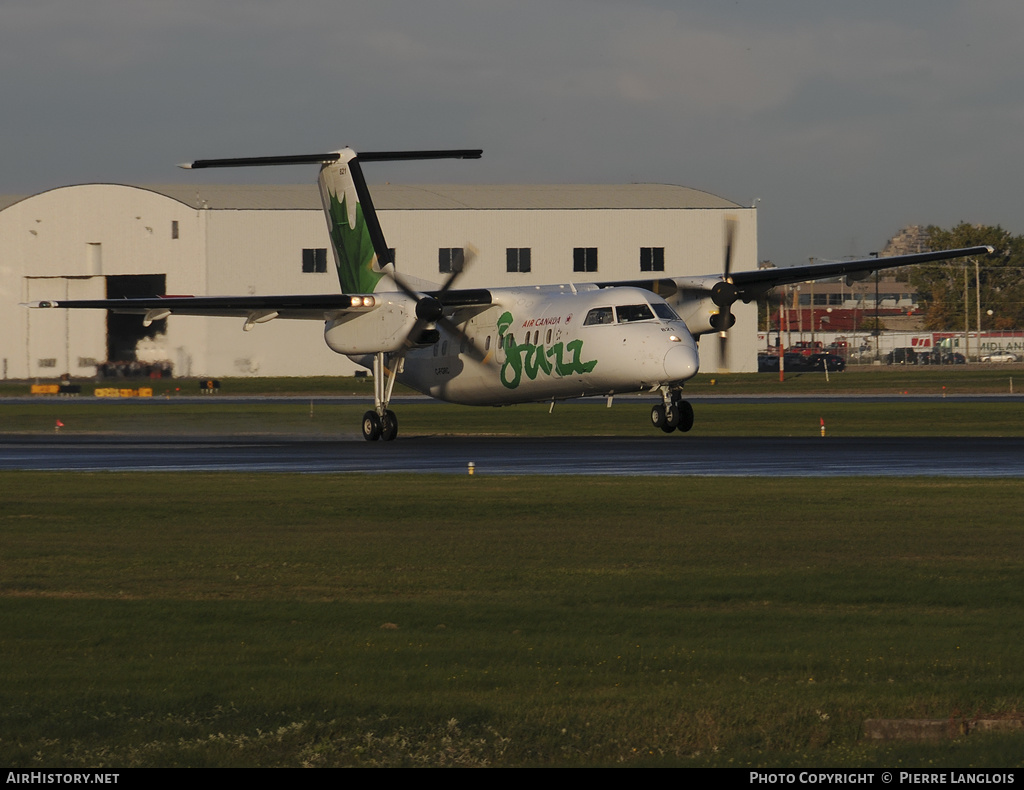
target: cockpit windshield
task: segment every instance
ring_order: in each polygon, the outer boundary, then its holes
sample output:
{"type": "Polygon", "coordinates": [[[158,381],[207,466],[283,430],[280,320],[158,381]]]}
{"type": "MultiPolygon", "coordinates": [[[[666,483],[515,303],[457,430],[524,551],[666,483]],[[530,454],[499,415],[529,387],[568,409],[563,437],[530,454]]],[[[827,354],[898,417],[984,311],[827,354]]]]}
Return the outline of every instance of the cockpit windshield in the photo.
{"type": "Polygon", "coordinates": [[[649,306],[645,303],[640,304],[620,306],[616,308],[619,323],[625,323],[637,321],[652,320],[654,315],[649,306]]]}
{"type": "Polygon", "coordinates": [[[584,320],[584,325],[592,325],[613,324],[615,320],[612,307],[602,307],[591,309],[584,320]]]}
{"type": "Polygon", "coordinates": [[[611,307],[604,307],[594,308],[589,311],[584,321],[585,326],[653,320],[656,316],[664,320],[679,320],[678,316],[670,306],[663,302],[658,302],[651,305],[644,303],[611,307]]]}
{"type": "Polygon", "coordinates": [[[663,302],[657,302],[652,305],[655,312],[659,318],[666,320],[680,320],[678,315],[671,306],[663,302]]]}

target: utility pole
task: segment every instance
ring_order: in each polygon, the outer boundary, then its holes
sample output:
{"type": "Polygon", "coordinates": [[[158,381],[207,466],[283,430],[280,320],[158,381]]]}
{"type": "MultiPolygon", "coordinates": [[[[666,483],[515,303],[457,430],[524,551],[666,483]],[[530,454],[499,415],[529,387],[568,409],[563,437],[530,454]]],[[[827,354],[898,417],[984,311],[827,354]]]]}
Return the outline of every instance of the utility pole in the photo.
{"type": "Polygon", "coordinates": [[[977,326],[977,351],[979,363],[982,355],[981,344],[981,313],[980,290],[980,271],[978,259],[974,259],[976,279],[976,312],[977,318],[976,322],[977,326]]]}

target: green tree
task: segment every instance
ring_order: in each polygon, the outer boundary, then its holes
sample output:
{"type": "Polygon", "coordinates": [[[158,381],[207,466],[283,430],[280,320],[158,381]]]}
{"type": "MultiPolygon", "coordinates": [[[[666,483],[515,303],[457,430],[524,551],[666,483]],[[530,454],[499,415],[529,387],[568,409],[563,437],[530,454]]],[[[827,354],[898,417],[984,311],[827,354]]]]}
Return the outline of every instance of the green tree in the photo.
{"type": "Polygon", "coordinates": [[[971,328],[976,328],[977,295],[976,280],[980,283],[981,329],[1014,329],[1024,327],[1024,237],[1014,236],[999,226],[974,225],[962,222],[951,230],[932,226],[928,228],[931,249],[935,250],[985,245],[991,245],[996,251],[994,255],[912,267],[908,277],[917,289],[925,310],[926,327],[933,330],[963,330],[965,307],[965,270],[967,291],[966,306],[971,328]],[[978,264],[976,279],[975,260],[978,264]]]}

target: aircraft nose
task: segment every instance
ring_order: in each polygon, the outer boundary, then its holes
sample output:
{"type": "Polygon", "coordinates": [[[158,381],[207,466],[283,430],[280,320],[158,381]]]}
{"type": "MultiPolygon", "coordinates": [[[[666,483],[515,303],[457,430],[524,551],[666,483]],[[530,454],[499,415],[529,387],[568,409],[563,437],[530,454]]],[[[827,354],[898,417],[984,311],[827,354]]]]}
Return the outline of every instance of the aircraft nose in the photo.
{"type": "Polygon", "coordinates": [[[666,354],[664,364],[667,380],[672,381],[679,381],[691,378],[699,371],[699,358],[695,348],[691,345],[682,343],[673,344],[666,354]]]}

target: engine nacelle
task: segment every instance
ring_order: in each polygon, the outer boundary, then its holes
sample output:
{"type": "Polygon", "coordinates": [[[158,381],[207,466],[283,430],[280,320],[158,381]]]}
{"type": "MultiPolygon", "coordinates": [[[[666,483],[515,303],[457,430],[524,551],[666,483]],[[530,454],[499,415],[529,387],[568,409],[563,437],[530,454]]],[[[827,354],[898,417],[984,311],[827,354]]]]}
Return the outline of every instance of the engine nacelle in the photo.
{"type": "Polygon", "coordinates": [[[719,312],[720,308],[713,302],[710,296],[702,298],[693,298],[694,294],[692,292],[685,295],[681,301],[669,301],[687,326],[694,337],[719,330],[713,324],[719,312]]]}
{"type": "Polygon", "coordinates": [[[336,353],[347,355],[371,354],[379,351],[390,352],[397,351],[403,347],[417,320],[415,313],[415,301],[394,294],[385,300],[378,300],[377,305],[371,311],[347,313],[326,322],[324,331],[325,343],[336,353]]]}

